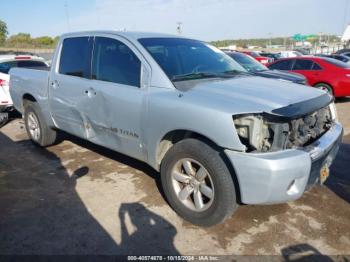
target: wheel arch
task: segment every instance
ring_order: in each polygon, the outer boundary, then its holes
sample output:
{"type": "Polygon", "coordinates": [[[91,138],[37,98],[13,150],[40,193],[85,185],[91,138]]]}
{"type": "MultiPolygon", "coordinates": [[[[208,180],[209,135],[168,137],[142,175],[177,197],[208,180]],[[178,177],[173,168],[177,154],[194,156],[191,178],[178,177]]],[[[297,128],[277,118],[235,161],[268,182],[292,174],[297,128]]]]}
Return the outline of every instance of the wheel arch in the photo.
{"type": "Polygon", "coordinates": [[[29,93],[25,93],[22,97],[22,104],[23,110],[25,105],[28,101],[33,102],[37,102],[37,100],[33,95],[29,93]]]}
{"type": "Polygon", "coordinates": [[[156,161],[157,165],[160,165],[165,155],[172,146],[177,143],[187,138],[194,138],[206,143],[210,145],[215,148],[220,148],[214,141],[204,135],[194,131],[182,129],[178,129],[176,130],[172,130],[167,133],[162,137],[157,145],[156,154],[156,161]]]}
{"type": "Polygon", "coordinates": [[[27,103],[29,102],[33,102],[37,103],[48,126],[55,128],[54,122],[53,121],[51,117],[50,111],[49,109],[47,100],[41,100],[36,98],[33,94],[29,93],[24,93],[22,97],[22,105],[21,103],[22,114],[24,113],[24,109],[27,103]]]}
{"type": "Polygon", "coordinates": [[[331,87],[332,90],[334,95],[336,95],[335,90],[333,86],[333,85],[326,81],[319,81],[315,83],[314,82],[313,87],[316,87],[316,85],[323,84],[325,84],[331,87]]]}
{"type": "Polygon", "coordinates": [[[190,130],[180,129],[170,131],[164,135],[160,141],[157,146],[156,153],[156,168],[159,172],[161,163],[166,153],[170,150],[172,146],[181,141],[188,138],[192,138],[197,139],[205,143],[213,148],[219,152],[220,156],[223,160],[229,170],[233,180],[236,191],[236,199],[238,203],[241,203],[241,198],[240,185],[236,173],[235,169],[233,165],[225,153],[224,148],[220,146],[208,137],[198,132],[190,130]]]}

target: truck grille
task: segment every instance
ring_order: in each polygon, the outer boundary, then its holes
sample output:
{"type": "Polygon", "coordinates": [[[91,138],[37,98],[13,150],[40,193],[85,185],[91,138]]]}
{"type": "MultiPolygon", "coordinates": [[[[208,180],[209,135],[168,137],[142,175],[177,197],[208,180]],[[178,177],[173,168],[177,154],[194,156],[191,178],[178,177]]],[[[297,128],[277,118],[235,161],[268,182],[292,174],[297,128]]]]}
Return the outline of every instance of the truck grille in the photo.
{"type": "Polygon", "coordinates": [[[300,119],[292,120],[290,124],[290,130],[289,135],[286,142],[286,148],[293,148],[306,146],[310,144],[316,140],[324,134],[328,130],[329,130],[332,125],[332,118],[331,113],[329,107],[325,107],[311,114],[305,116],[300,119]]]}

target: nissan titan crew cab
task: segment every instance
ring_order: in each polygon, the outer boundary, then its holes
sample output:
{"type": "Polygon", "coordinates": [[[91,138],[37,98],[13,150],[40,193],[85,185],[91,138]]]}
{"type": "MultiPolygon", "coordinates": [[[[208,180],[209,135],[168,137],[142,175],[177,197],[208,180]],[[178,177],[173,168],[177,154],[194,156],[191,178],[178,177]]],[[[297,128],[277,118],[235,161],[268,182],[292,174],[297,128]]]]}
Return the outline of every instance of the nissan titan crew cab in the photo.
{"type": "Polygon", "coordinates": [[[329,174],[329,168],[338,150],[343,130],[337,120],[333,97],[323,91],[285,81],[269,79],[251,75],[231,58],[213,46],[200,41],[162,34],[107,31],[93,31],[66,34],[61,37],[56,49],[50,71],[14,68],[10,72],[10,90],[15,108],[23,114],[28,135],[34,143],[45,147],[55,143],[57,132],[61,130],[147,163],[160,173],[164,193],[171,206],[180,216],[197,225],[208,226],[220,223],[232,215],[239,204],[271,204],[291,201],[300,197],[311,185],[324,182],[329,174]]]}

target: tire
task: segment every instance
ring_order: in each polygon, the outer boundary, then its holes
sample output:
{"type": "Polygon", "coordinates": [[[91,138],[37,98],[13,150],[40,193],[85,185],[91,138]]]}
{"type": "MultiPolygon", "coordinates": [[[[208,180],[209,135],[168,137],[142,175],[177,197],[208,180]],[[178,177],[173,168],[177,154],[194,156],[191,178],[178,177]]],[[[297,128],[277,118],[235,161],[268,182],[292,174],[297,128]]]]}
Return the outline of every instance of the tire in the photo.
{"type": "Polygon", "coordinates": [[[334,95],[333,88],[329,85],[325,83],[321,83],[317,84],[313,87],[326,91],[328,93],[333,96],[334,95]]]}
{"type": "MultiPolygon", "coordinates": [[[[8,122],[9,121],[7,116],[0,116],[0,128],[7,124],[8,122]]],[[[0,113],[2,113],[1,111],[0,113]]]]}
{"type": "Polygon", "coordinates": [[[47,125],[43,116],[40,109],[39,105],[35,102],[26,102],[24,110],[24,118],[26,130],[29,137],[35,145],[39,145],[43,147],[50,146],[56,142],[57,135],[57,131],[54,130],[47,125]]]}
{"type": "Polygon", "coordinates": [[[221,157],[220,152],[214,149],[204,142],[189,138],[181,141],[174,145],[166,154],[161,164],[161,176],[162,186],[166,197],[170,205],[178,214],[186,220],[196,225],[203,226],[211,226],[222,222],[233,214],[237,206],[235,188],[232,176],[227,166],[221,157]],[[183,192],[191,192],[193,188],[194,191],[187,196],[183,192]],[[190,173],[185,171],[193,170],[192,176],[187,175],[190,173]],[[212,189],[211,193],[207,188],[212,189]],[[191,164],[189,169],[188,162],[191,164]]]}

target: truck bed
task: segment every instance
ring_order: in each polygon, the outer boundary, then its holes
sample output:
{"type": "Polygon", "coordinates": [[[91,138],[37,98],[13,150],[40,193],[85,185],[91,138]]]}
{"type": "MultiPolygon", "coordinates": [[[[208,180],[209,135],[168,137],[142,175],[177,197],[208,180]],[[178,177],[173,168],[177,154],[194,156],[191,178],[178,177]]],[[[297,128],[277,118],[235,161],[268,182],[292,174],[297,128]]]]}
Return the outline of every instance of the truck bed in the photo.
{"type": "Polygon", "coordinates": [[[26,68],[14,68],[9,71],[10,77],[10,82],[9,84],[10,88],[10,92],[15,108],[23,114],[23,109],[22,100],[23,96],[27,93],[34,95],[36,98],[45,100],[48,96],[48,87],[49,73],[48,68],[41,68],[30,69],[26,68]]]}

